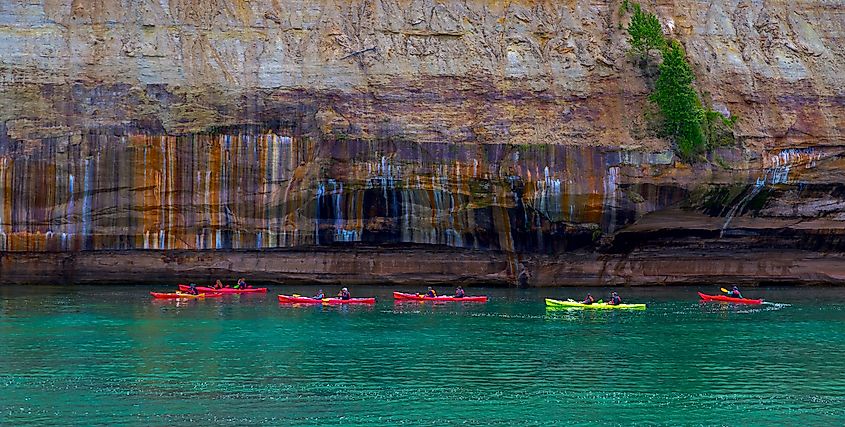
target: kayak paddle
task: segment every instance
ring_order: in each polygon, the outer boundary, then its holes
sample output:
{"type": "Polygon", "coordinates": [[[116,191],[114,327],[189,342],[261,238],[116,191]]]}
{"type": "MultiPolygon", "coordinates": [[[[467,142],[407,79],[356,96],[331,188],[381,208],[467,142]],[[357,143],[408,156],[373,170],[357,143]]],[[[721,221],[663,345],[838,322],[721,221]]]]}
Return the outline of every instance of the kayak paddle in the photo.
{"type": "Polygon", "coordinates": [[[729,292],[728,290],[724,288],[720,288],[720,289],[723,293],[727,293],[729,292]]]}

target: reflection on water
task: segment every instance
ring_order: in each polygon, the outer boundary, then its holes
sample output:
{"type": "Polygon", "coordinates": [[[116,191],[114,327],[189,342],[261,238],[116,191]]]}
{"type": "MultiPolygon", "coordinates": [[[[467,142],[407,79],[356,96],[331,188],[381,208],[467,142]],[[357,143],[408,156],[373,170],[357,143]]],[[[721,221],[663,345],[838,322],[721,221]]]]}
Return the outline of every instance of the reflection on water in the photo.
{"type": "Polygon", "coordinates": [[[591,244],[598,234],[614,230],[647,212],[675,203],[686,194],[677,187],[624,182],[620,172],[623,162],[661,160],[593,147],[478,145],[392,141],[315,141],[265,130],[245,129],[228,133],[175,136],[94,134],[0,146],[0,251],[61,251],[89,249],[223,249],[288,247],[349,242],[434,244],[469,248],[514,251],[564,251],[591,244]]]}

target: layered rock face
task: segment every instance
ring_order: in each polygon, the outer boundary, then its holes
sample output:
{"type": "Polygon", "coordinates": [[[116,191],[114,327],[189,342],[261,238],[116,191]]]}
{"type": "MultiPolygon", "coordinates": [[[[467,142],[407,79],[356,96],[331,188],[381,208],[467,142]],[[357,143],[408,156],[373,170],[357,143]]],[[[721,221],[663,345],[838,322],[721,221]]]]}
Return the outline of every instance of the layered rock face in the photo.
{"type": "Polygon", "coordinates": [[[840,168],[845,136],[844,7],[836,2],[663,2],[643,4],[658,14],[666,31],[684,43],[708,107],[737,116],[738,146],[717,149],[709,164],[680,165],[665,141],[642,137],[647,80],[628,55],[622,2],[354,1],[124,1],[74,2],[61,0],[0,5],[0,273],[4,282],[125,280],[121,267],[135,279],[208,278],[229,272],[250,273],[263,280],[314,280],[362,282],[462,281],[509,284],[522,263],[533,272],[532,285],[806,281],[838,283],[845,279],[837,270],[845,215],[840,168]],[[420,263],[454,266],[421,273],[420,263]]]}
{"type": "MultiPolygon", "coordinates": [[[[134,1],[104,0],[93,2],[58,1],[6,2],[0,12],[2,54],[2,118],[10,139],[34,139],[83,131],[95,127],[128,126],[177,133],[207,130],[211,127],[275,121],[313,125],[355,136],[380,137],[398,134],[420,141],[535,144],[642,145],[629,130],[644,102],[645,81],[628,56],[621,2],[491,1],[300,1],[282,0],[134,1]]],[[[716,108],[740,115],[739,134],[761,146],[782,148],[798,144],[840,144],[843,137],[843,33],[842,5],[836,2],[663,1],[644,5],[661,17],[667,32],[683,41],[699,78],[699,88],[716,108]]]]}

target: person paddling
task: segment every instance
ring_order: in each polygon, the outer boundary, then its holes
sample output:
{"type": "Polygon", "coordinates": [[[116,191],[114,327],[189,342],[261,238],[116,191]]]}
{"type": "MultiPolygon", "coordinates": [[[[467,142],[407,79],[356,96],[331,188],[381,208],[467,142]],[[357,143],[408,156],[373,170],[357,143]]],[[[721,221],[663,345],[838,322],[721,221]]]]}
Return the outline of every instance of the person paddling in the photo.
{"type": "Polygon", "coordinates": [[[741,293],[736,285],[734,285],[731,291],[728,292],[728,296],[730,297],[737,298],[743,298],[741,293]]]}
{"type": "Polygon", "coordinates": [[[580,303],[587,305],[593,304],[595,301],[595,300],[590,293],[588,293],[585,299],[580,303]]]}
{"type": "Polygon", "coordinates": [[[611,295],[610,301],[607,303],[610,305],[618,305],[622,303],[622,301],[617,292],[612,292],[611,295]]]}
{"type": "Polygon", "coordinates": [[[196,288],[196,284],[195,283],[191,283],[187,292],[189,294],[194,295],[198,295],[198,292],[196,288]]]}
{"type": "Polygon", "coordinates": [[[322,289],[319,289],[318,293],[314,296],[312,298],[316,300],[321,300],[326,297],[322,289]]]}
{"type": "Polygon", "coordinates": [[[438,296],[437,295],[435,291],[434,291],[432,287],[428,287],[427,293],[424,295],[427,297],[433,298],[438,296]]]}
{"type": "Polygon", "coordinates": [[[236,289],[244,289],[248,288],[248,286],[244,278],[239,278],[236,285],[233,287],[236,289]]]}
{"type": "Polygon", "coordinates": [[[224,287],[221,281],[221,280],[217,279],[214,285],[214,289],[216,290],[221,289],[224,287]]]}
{"type": "Polygon", "coordinates": [[[457,298],[463,298],[465,295],[465,293],[462,287],[460,286],[458,286],[455,291],[455,293],[454,297],[457,298]]]}
{"type": "Polygon", "coordinates": [[[347,288],[345,286],[340,292],[338,295],[342,300],[347,300],[351,299],[351,294],[347,288]]]}

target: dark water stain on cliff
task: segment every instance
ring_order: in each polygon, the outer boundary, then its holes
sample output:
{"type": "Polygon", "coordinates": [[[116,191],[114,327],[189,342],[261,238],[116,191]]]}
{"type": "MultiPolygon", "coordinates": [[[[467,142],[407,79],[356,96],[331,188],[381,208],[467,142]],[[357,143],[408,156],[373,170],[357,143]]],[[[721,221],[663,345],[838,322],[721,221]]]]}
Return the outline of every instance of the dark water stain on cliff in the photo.
{"type": "Polygon", "coordinates": [[[686,191],[672,185],[628,184],[619,173],[626,154],[594,147],[534,146],[483,144],[418,143],[402,140],[357,141],[343,140],[320,142],[279,131],[244,128],[213,133],[176,136],[110,132],[19,143],[5,141],[0,148],[0,249],[8,251],[64,251],[118,249],[245,249],[347,244],[354,241],[375,244],[425,244],[516,252],[556,253],[590,246],[600,236],[630,223],[643,214],[676,203],[686,195],[686,191]]]}

